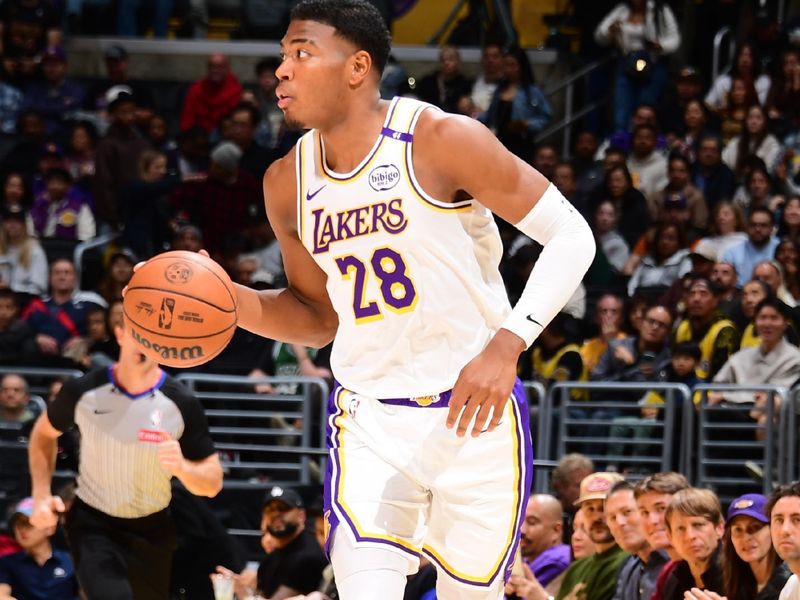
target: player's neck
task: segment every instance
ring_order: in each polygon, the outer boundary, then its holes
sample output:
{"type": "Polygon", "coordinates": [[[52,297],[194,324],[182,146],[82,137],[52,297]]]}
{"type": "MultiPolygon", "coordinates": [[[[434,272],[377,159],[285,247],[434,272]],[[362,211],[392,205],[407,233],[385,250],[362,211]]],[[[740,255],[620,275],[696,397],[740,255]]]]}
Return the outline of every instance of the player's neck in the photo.
{"type": "Polygon", "coordinates": [[[333,171],[344,173],[352,171],[366,156],[372,148],[381,132],[388,108],[389,103],[376,96],[374,99],[360,98],[352,102],[349,108],[328,126],[318,128],[325,146],[326,166],[333,171]]]}

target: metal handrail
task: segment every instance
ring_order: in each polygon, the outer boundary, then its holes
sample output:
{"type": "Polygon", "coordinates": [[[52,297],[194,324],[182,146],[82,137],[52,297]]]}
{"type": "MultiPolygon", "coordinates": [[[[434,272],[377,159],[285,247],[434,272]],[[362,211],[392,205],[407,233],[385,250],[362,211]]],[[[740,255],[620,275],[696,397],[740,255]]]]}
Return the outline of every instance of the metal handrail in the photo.
{"type": "Polygon", "coordinates": [[[547,85],[544,94],[549,97],[563,89],[565,94],[564,103],[564,116],[556,122],[551,124],[537,134],[534,138],[535,144],[563,130],[562,153],[565,158],[569,158],[572,134],[572,124],[585,115],[605,104],[608,99],[607,95],[598,100],[588,103],[580,109],[574,110],[574,84],[583,79],[596,70],[603,67],[613,59],[613,55],[607,55],[584,66],[559,81],[547,85]]]}
{"type": "MultiPolygon", "coordinates": [[[[287,383],[320,388],[320,395],[321,413],[323,414],[330,392],[327,382],[323,378],[298,376],[294,377],[281,376],[252,378],[243,376],[201,373],[187,373],[178,375],[177,379],[194,391],[197,383],[227,384],[252,386],[261,383],[279,384],[287,383]]],[[[283,397],[279,395],[265,394],[263,400],[289,401],[301,404],[302,421],[303,425],[300,437],[300,445],[304,448],[315,446],[322,449],[326,447],[325,434],[326,419],[322,418],[318,434],[313,437],[311,429],[313,419],[312,402],[308,401],[311,393],[307,391],[303,394],[283,397]]],[[[311,458],[309,453],[301,453],[300,463],[301,481],[306,482],[310,481],[310,474],[311,458]]],[[[293,411],[275,411],[288,413],[293,411]]]]}
{"type": "MultiPolygon", "coordinates": [[[[661,391],[665,398],[665,406],[663,426],[665,432],[673,432],[675,424],[675,407],[682,405],[683,413],[688,412],[688,407],[691,403],[691,391],[689,387],[680,383],[656,382],[608,382],[567,381],[554,383],[548,391],[548,410],[553,412],[556,398],[560,398],[561,409],[569,400],[569,392],[575,389],[593,391],[642,392],[661,391]],[[674,405],[672,410],[665,410],[670,404],[674,405]]],[[[662,466],[666,469],[671,459],[672,451],[672,441],[666,438],[661,457],[662,466]]],[[[689,462],[689,445],[682,443],[680,448],[677,469],[689,462]]],[[[596,402],[589,400],[584,403],[588,409],[610,403],[596,402]]],[[[560,420],[559,429],[559,435],[563,435],[565,417],[562,413],[560,420]]],[[[691,439],[691,432],[684,429],[684,433],[691,439]]],[[[583,402],[572,402],[572,406],[583,402]]],[[[683,423],[687,423],[684,415],[683,423]]]]}
{"type": "Polygon", "coordinates": [[[593,61],[573,72],[566,77],[554,83],[548,83],[543,90],[545,94],[550,95],[558,92],[588,75],[597,69],[605,65],[613,59],[613,55],[609,54],[600,59],[593,61]]]}
{"type": "MultiPolygon", "coordinates": [[[[774,477],[773,468],[777,466],[777,472],[779,479],[783,470],[779,462],[775,460],[776,441],[779,447],[785,443],[782,435],[784,428],[780,422],[776,425],[775,420],[776,408],[775,401],[776,397],[788,399],[788,389],[782,386],[766,384],[754,385],[723,383],[709,383],[695,385],[692,392],[701,394],[700,401],[701,411],[716,410],[715,406],[707,407],[708,392],[767,392],[766,412],[767,418],[765,427],[766,437],[763,443],[764,453],[764,467],[763,490],[766,495],[771,491],[774,477]]],[[[698,429],[698,463],[702,454],[701,449],[704,444],[706,433],[701,425],[698,429]]],[[[757,427],[755,423],[751,425],[747,424],[749,430],[755,431],[757,427]]],[[[734,410],[733,406],[719,408],[720,411],[729,410],[734,410]]],[[[746,408],[751,403],[743,403],[746,408]]]]}
{"type": "Polygon", "coordinates": [[[120,235],[116,233],[106,233],[79,243],[74,249],[73,254],[73,261],[76,273],[76,279],[80,290],[80,285],[82,273],[82,267],[83,257],[86,252],[95,248],[101,247],[117,239],[120,235]]]}

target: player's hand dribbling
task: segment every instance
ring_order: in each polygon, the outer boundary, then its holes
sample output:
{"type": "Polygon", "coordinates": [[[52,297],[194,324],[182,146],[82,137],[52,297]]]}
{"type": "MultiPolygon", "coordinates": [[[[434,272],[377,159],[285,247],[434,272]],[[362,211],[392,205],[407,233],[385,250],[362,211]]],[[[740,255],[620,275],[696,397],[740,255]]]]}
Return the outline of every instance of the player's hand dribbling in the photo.
{"type": "Polygon", "coordinates": [[[58,496],[50,496],[40,499],[34,499],[34,508],[29,520],[32,526],[37,529],[46,529],[57,526],[58,521],[58,514],[65,512],[65,506],[63,500],[58,496]]]}
{"type": "Polygon", "coordinates": [[[158,458],[159,462],[163,469],[172,475],[177,476],[183,473],[185,469],[185,459],[182,453],[179,442],[173,439],[166,433],[164,433],[164,440],[159,443],[157,448],[158,458]]]}
{"type": "Polygon", "coordinates": [[[506,404],[509,399],[516,377],[517,360],[520,354],[525,349],[524,343],[519,337],[507,330],[501,329],[489,343],[486,348],[462,369],[454,386],[450,401],[446,427],[452,428],[458,423],[456,432],[459,437],[465,436],[471,420],[476,417],[471,434],[474,438],[481,434],[489,420],[487,431],[493,431],[500,422],[506,404]]]}

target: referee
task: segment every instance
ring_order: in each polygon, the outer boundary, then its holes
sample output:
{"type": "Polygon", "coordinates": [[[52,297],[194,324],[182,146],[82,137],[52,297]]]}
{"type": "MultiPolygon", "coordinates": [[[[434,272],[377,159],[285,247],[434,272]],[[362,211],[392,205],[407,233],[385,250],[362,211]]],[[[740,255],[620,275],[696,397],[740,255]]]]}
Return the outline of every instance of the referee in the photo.
{"type": "Polygon", "coordinates": [[[29,457],[34,503],[31,525],[43,529],[56,524],[57,514],[64,511],[63,499],[52,495],[51,488],[58,436],[77,425],[81,438],[77,496],[66,518],[66,532],[80,584],[88,600],[167,600],[172,560],[176,539],[174,527],[167,509],[171,496],[170,479],[175,475],[192,494],[213,497],[221,490],[223,475],[201,405],[191,393],[160,369],[159,365],[138,351],[129,333],[118,327],[114,331],[120,347],[120,361],[106,369],[96,370],[64,384],[61,391],[36,422],[29,441],[29,457]]]}

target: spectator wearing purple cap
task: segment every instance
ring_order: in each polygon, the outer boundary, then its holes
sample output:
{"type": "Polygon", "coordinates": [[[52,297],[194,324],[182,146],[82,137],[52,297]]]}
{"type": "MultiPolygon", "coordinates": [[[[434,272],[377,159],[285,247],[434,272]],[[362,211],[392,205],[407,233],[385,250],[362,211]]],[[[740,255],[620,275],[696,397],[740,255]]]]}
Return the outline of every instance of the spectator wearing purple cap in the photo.
{"type": "Polygon", "coordinates": [[[68,552],[53,548],[50,539],[55,532],[55,526],[45,529],[37,529],[32,526],[29,520],[33,510],[33,499],[29,497],[22,500],[15,505],[8,519],[10,528],[23,551],[0,557],[0,598],[17,598],[21,600],[78,600],[79,596],[78,585],[72,560],[68,552]]]}
{"type": "Polygon", "coordinates": [[[723,541],[723,586],[724,596],[695,588],[690,591],[692,600],[719,600],[723,598],[730,600],[778,600],[781,591],[791,574],[778,555],[772,544],[769,525],[769,520],[764,511],[767,498],[761,494],[746,494],[733,500],[727,512],[726,526],[723,541]]]}
{"type": "Polygon", "coordinates": [[[84,91],[82,86],[67,77],[66,72],[67,57],[62,47],[55,46],[47,49],[42,58],[42,67],[43,81],[33,82],[27,89],[23,103],[24,108],[37,111],[44,117],[48,134],[60,133],[64,119],[72,112],[79,109],[83,104],[84,91]]]}

